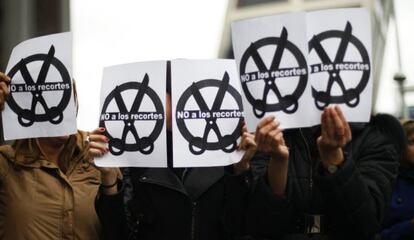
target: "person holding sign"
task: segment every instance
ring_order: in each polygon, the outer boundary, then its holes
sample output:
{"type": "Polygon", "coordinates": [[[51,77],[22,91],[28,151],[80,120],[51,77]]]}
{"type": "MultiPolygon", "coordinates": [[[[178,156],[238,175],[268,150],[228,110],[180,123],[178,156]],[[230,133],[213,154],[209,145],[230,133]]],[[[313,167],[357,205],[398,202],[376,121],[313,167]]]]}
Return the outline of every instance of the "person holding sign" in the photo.
{"type": "MultiPolygon", "coordinates": [[[[24,139],[16,140],[13,145],[4,145],[0,147],[0,239],[37,239],[100,239],[100,224],[94,209],[94,201],[100,182],[100,172],[89,162],[88,149],[88,135],[84,132],[78,131],[77,134],[65,136],[24,139]]],[[[0,109],[2,110],[9,94],[8,86],[11,78],[0,72],[0,109]]],[[[99,128],[93,132],[99,132],[99,128]]]]}
{"type": "MultiPolygon", "coordinates": [[[[241,162],[226,169],[222,167],[194,168],[125,168],[122,181],[116,178],[116,169],[102,168],[102,183],[108,182],[108,186],[102,187],[96,201],[96,209],[103,226],[105,239],[138,239],[142,240],[165,239],[172,239],[225,240],[242,235],[244,221],[243,212],[249,193],[250,178],[249,163],[255,152],[254,136],[245,130],[239,148],[247,150],[241,162]]],[[[97,157],[107,153],[103,134],[91,134],[91,146],[90,153],[97,157]]],[[[167,93],[167,122],[168,136],[167,141],[171,139],[171,96],[167,93]]],[[[171,140],[168,145],[169,160],[171,159],[172,147],[171,140]]]]}
{"type": "Polygon", "coordinates": [[[396,119],[387,115],[380,115],[373,117],[369,123],[364,126],[360,125],[350,126],[338,106],[325,108],[321,118],[321,128],[290,129],[282,132],[277,121],[272,117],[267,117],[261,120],[257,127],[255,138],[258,150],[269,155],[262,160],[268,161],[267,171],[258,183],[253,193],[247,216],[247,231],[254,236],[277,239],[370,239],[379,232],[386,208],[391,195],[393,182],[397,176],[398,162],[401,155],[400,143],[404,141],[401,127],[396,119]]]}
{"type": "Polygon", "coordinates": [[[381,233],[382,239],[386,240],[403,239],[413,239],[414,235],[414,160],[414,120],[407,120],[402,124],[405,131],[407,143],[401,144],[401,146],[405,146],[405,153],[401,161],[397,183],[391,198],[390,208],[384,223],[384,227],[381,233]]]}

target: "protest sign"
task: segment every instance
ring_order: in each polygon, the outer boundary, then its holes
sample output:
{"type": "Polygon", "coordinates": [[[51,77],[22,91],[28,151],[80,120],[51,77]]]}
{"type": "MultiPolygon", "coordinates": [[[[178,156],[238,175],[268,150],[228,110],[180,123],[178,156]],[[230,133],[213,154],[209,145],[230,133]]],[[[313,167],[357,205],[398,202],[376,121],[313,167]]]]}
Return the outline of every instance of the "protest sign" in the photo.
{"type": "Polygon", "coordinates": [[[108,67],[104,69],[103,81],[101,91],[101,106],[100,127],[106,128],[105,135],[109,139],[108,144],[109,154],[107,154],[95,163],[100,166],[123,167],[167,167],[167,161],[166,132],[165,115],[166,69],[167,61],[155,61],[151,62],[132,63],[108,67]]]}
{"type": "Polygon", "coordinates": [[[174,60],[171,64],[172,107],[173,117],[173,142],[174,146],[173,151],[174,167],[187,167],[220,166],[228,165],[240,161],[240,154],[236,153],[243,123],[243,108],[242,99],[240,93],[240,85],[234,60],[174,60]]]}
{"type": "Polygon", "coordinates": [[[321,110],[330,104],[336,104],[340,106],[346,118],[350,122],[365,122],[369,121],[371,113],[372,86],[371,45],[371,34],[370,15],[367,9],[357,8],[351,8],[347,9],[336,9],[311,12],[307,14],[307,23],[309,46],[308,62],[310,70],[310,81],[312,88],[312,95],[314,104],[317,109],[321,110]]]}
{"type": "Polygon", "coordinates": [[[5,140],[28,138],[62,136],[76,133],[76,109],[73,95],[72,78],[72,37],[71,33],[61,33],[32,39],[22,42],[13,49],[10,59],[8,63],[6,73],[11,79],[10,88],[10,94],[2,114],[4,136],[5,140]]]}

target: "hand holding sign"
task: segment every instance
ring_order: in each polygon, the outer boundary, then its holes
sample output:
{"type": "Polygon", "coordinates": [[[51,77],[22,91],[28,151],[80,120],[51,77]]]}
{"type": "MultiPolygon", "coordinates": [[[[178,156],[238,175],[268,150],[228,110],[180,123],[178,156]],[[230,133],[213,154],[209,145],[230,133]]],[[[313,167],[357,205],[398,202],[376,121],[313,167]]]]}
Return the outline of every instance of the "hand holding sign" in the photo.
{"type": "Polygon", "coordinates": [[[309,43],[308,63],[310,71],[309,77],[311,85],[311,89],[314,105],[317,111],[321,111],[331,104],[339,104],[348,121],[353,122],[365,122],[369,121],[371,113],[372,81],[371,48],[371,43],[370,14],[366,9],[360,8],[348,8],[346,9],[337,9],[316,11],[307,13],[307,32],[309,43]]]}
{"type": "Polygon", "coordinates": [[[165,121],[165,115],[166,83],[165,79],[166,73],[166,61],[157,61],[155,62],[145,62],[124,64],[105,68],[103,78],[101,94],[101,109],[100,126],[106,130],[103,134],[107,137],[109,154],[105,154],[102,159],[97,159],[96,164],[102,166],[109,167],[118,166],[127,167],[131,166],[138,167],[167,167],[167,159],[165,121]]]}
{"type": "Polygon", "coordinates": [[[322,62],[321,64],[315,64],[311,66],[312,73],[315,73],[327,71],[329,74],[329,78],[326,91],[318,91],[312,87],[312,94],[315,99],[315,103],[318,109],[322,110],[331,103],[345,103],[350,107],[356,107],[359,103],[361,93],[367,85],[369,80],[370,70],[369,56],[364,46],[356,37],[352,35],[352,27],[349,21],[347,22],[344,31],[329,31],[314,35],[312,39],[309,43],[310,51],[315,50],[322,62]],[[363,73],[361,80],[356,87],[347,89],[341,75],[341,71],[350,71],[348,70],[362,71],[363,73]],[[321,44],[321,42],[331,38],[339,38],[340,42],[334,61],[332,61],[321,44]],[[354,45],[361,54],[362,62],[345,62],[344,58],[348,48],[352,47],[347,45],[354,45]],[[340,87],[341,93],[339,96],[333,96],[333,88],[335,82],[340,87]]]}
{"type": "Polygon", "coordinates": [[[238,82],[238,77],[234,60],[227,60],[220,59],[216,60],[175,60],[171,62],[171,77],[173,117],[173,141],[174,145],[187,146],[173,149],[174,167],[183,167],[220,166],[231,164],[240,161],[239,155],[236,151],[244,122],[243,117],[243,108],[241,96],[239,92],[240,86],[238,82]]]}
{"type": "Polygon", "coordinates": [[[269,16],[239,21],[232,24],[232,31],[233,47],[239,70],[241,84],[243,88],[246,121],[250,130],[254,129],[262,117],[270,115],[277,117],[283,128],[307,127],[317,124],[318,118],[317,113],[311,111],[306,105],[311,96],[308,81],[308,67],[306,59],[308,50],[306,38],[305,13],[293,13],[274,16],[269,16]]]}
{"type": "Polygon", "coordinates": [[[272,116],[267,116],[259,122],[258,127],[257,125],[255,140],[258,146],[258,150],[266,153],[270,155],[271,159],[269,163],[267,171],[267,175],[268,181],[274,193],[279,196],[283,196],[286,190],[287,180],[289,161],[289,150],[285,143],[282,131],[280,127],[280,123],[272,116]]]}
{"type": "Polygon", "coordinates": [[[262,117],[269,115],[277,116],[283,128],[309,127],[319,124],[321,111],[330,104],[341,104],[343,110],[349,121],[356,122],[368,122],[370,113],[372,89],[372,71],[370,61],[371,43],[369,13],[366,9],[335,9],[304,13],[293,13],[262,17],[239,21],[232,24],[232,37],[235,56],[239,69],[240,79],[244,93],[244,101],[246,108],[245,116],[251,131],[262,117]],[[253,113],[249,111],[253,107],[253,113]]]}
{"type": "Polygon", "coordinates": [[[87,141],[89,142],[89,148],[88,152],[91,158],[100,157],[107,153],[108,153],[109,150],[107,146],[109,139],[103,134],[105,130],[104,128],[99,128],[89,133],[87,141]]]}
{"type": "Polygon", "coordinates": [[[10,84],[10,80],[12,80],[8,76],[1,72],[0,73],[0,111],[2,111],[4,110],[4,106],[5,102],[6,101],[8,97],[10,92],[9,93],[8,85],[10,84]]]}
{"type": "Polygon", "coordinates": [[[98,128],[88,134],[88,138],[87,140],[89,145],[88,148],[89,159],[94,166],[101,172],[101,180],[103,186],[111,186],[110,188],[104,187],[105,194],[115,194],[117,191],[116,183],[115,185],[113,184],[117,182],[119,168],[101,167],[96,166],[94,161],[96,157],[101,157],[109,152],[107,145],[109,139],[103,134],[105,130],[104,128],[98,128]]]}
{"type": "Polygon", "coordinates": [[[255,135],[251,133],[248,132],[247,127],[245,124],[242,129],[242,138],[240,143],[238,147],[238,150],[245,151],[243,156],[240,162],[234,164],[233,166],[235,174],[240,174],[250,169],[250,162],[257,150],[257,145],[254,139],[255,135]]]}
{"type": "Polygon", "coordinates": [[[209,145],[208,137],[211,131],[215,131],[214,132],[219,140],[218,142],[220,149],[225,152],[231,152],[235,150],[237,146],[237,138],[230,134],[222,136],[219,128],[217,124],[217,119],[214,115],[220,111],[224,96],[229,86],[229,77],[227,71],[223,77],[223,78],[216,95],[211,110],[209,108],[200,92],[199,88],[196,83],[192,82],[191,89],[192,95],[196,101],[199,106],[201,111],[207,113],[211,113],[211,117],[205,118],[206,122],[206,126],[202,137],[194,136],[190,139],[189,143],[189,147],[191,152],[196,155],[202,154],[207,148],[212,149],[207,146],[209,145]]]}
{"type": "Polygon", "coordinates": [[[41,122],[48,121],[53,124],[59,124],[63,119],[63,113],[62,109],[65,109],[71,98],[71,81],[70,76],[64,65],[56,58],[54,57],[55,53],[55,49],[52,44],[47,54],[36,54],[20,60],[20,62],[11,69],[9,73],[12,78],[19,70],[25,82],[25,85],[12,84],[11,88],[13,92],[30,91],[33,97],[30,108],[21,108],[12,95],[8,102],[10,107],[16,112],[20,112],[18,120],[21,125],[27,127],[31,126],[35,122],[41,122]],[[56,89],[63,90],[63,95],[61,100],[57,106],[49,107],[42,92],[52,89],[56,89]],[[59,71],[62,79],[62,83],[50,82],[46,83],[46,80],[51,64],[59,71]],[[39,72],[36,82],[33,79],[27,65],[35,61],[44,61],[39,72]],[[39,103],[44,110],[44,114],[38,114],[36,108],[39,103]]]}
{"type": "Polygon", "coordinates": [[[9,88],[10,92],[5,109],[2,115],[4,126],[4,136],[6,140],[27,138],[60,136],[72,134],[76,132],[76,111],[72,85],[71,67],[72,57],[71,49],[72,43],[72,38],[71,33],[60,33],[41,37],[28,40],[19,44],[13,50],[7,68],[7,73],[11,80],[9,88]]]}
{"type": "Polygon", "coordinates": [[[289,157],[289,152],[288,148],[285,143],[282,130],[280,127],[280,123],[276,120],[274,116],[267,116],[258,123],[255,134],[255,139],[257,146],[258,150],[269,154],[273,160],[280,161],[287,161],[289,157]]]}
{"type": "Polygon", "coordinates": [[[340,165],[344,160],[342,149],[346,144],[350,142],[352,138],[352,134],[349,125],[344,116],[341,110],[338,106],[332,107],[325,108],[321,118],[321,136],[318,138],[317,143],[320,155],[321,160],[324,166],[335,165],[340,165]]]}

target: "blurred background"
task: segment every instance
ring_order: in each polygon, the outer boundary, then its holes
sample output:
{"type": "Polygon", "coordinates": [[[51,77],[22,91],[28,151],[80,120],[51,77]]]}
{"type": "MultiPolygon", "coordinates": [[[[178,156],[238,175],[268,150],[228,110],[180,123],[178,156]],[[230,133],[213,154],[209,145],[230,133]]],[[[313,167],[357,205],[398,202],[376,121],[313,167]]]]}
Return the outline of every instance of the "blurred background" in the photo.
{"type": "Polygon", "coordinates": [[[389,113],[401,118],[414,118],[414,45],[414,33],[412,25],[414,21],[414,0],[408,0],[154,0],[148,1],[138,0],[0,0],[0,71],[5,71],[12,48],[20,42],[30,38],[59,32],[72,31],[74,36],[74,46],[73,75],[76,80],[80,104],[77,127],[86,131],[98,126],[100,85],[103,67],[113,65],[131,62],[180,58],[233,58],[230,35],[230,23],[236,20],[286,12],[351,7],[365,7],[371,11],[373,42],[373,72],[374,84],[373,111],[389,113]]]}

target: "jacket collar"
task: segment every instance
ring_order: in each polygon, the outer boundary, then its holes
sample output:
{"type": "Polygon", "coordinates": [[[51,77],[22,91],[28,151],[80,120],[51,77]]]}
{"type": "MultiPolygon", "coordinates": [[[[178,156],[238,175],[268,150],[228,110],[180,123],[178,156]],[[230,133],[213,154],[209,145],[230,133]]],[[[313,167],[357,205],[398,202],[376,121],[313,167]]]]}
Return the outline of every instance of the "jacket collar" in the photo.
{"type": "Polygon", "coordinates": [[[213,185],[218,181],[224,176],[224,167],[210,167],[206,168],[192,168],[183,182],[177,177],[171,169],[167,168],[149,168],[140,176],[139,180],[140,182],[153,184],[168,188],[179,192],[188,196],[192,201],[196,200],[213,185]]]}

